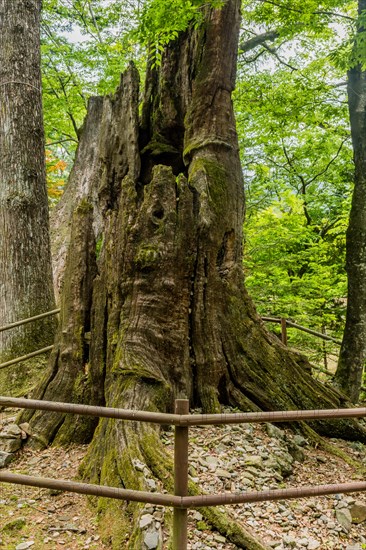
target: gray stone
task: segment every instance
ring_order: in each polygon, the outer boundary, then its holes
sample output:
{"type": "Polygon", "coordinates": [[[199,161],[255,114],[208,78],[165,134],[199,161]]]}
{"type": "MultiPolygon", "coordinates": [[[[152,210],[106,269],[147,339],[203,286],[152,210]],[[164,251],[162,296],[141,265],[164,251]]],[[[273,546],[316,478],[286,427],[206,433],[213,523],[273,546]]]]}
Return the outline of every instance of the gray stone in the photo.
{"type": "Polygon", "coordinates": [[[287,445],[289,454],[292,456],[295,461],[302,462],[305,460],[305,454],[301,447],[297,445],[290,441],[287,445]]]}
{"type": "Polygon", "coordinates": [[[154,521],[154,517],[150,514],[146,514],[141,516],[139,524],[140,529],[143,529],[151,525],[154,521]]]}
{"type": "Polygon", "coordinates": [[[269,437],[282,440],[284,439],[284,434],[283,430],[282,430],[276,426],[270,423],[266,423],[266,430],[269,437]]]}
{"type": "Polygon", "coordinates": [[[216,472],[215,472],[218,477],[226,479],[230,479],[232,477],[230,473],[226,470],[222,469],[217,469],[216,472]]]}
{"type": "Polygon", "coordinates": [[[329,522],[329,520],[328,516],[327,516],[324,514],[322,514],[319,518],[320,521],[326,524],[330,523],[329,522]]]}
{"type": "Polygon", "coordinates": [[[80,532],[81,530],[77,527],[75,523],[69,523],[69,522],[65,524],[64,528],[72,532],[80,532]]]}
{"type": "Polygon", "coordinates": [[[283,543],[288,546],[292,548],[295,548],[297,544],[296,538],[290,535],[285,535],[283,538],[283,543]]]}
{"type": "Polygon", "coordinates": [[[321,543],[314,539],[309,539],[308,550],[316,550],[321,547],[321,543]]]}
{"type": "Polygon", "coordinates": [[[0,437],[3,437],[8,436],[13,437],[15,436],[20,437],[21,435],[21,429],[17,424],[13,423],[7,425],[4,430],[0,433],[0,437]]]}
{"type": "Polygon", "coordinates": [[[293,457],[288,453],[284,452],[279,455],[276,458],[279,470],[284,477],[287,477],[292,474],[293,469],[292,465],[294,461],[293,457]]]}
{"type": "Polygon", "coordinates": [[[5,467],[12,461],[13,457],[14,457],[12,453],[8,453],[6,452],[0,451],[0,468],[4,468],[5,467]]]}
{"type": "Polygon", "coordinates": [[[24,542],[17,545],[15,550],[26,550],[35,544],[35,542],[33,541],[27,541],[29,542],[24,542]]]}
{"type": "Polygon", "coordinates": [[[253,480],[256,478],[256,475],[255,475],[250,472],[247,471],[242,474],[242,479],[253,480]]]}
{"type": "Polygon", "coordinates": [[[245,463],[245,466],[249,466],[257,468],[261,468],[263,465],[263,461],[261,457],[259,456],[252,456],[250,457],[246,457],[245,463]]]}
{"type": "Polygon", "coordinates": [[[349,509],[350,513],[352,517],[352,523],[356,523],[356,524],[364,522],[366,519],[366,505],[362,502],[355,502],[355,504],[351,505],[349,509]]]}
{"type": "Polygon", "coordinates": [[[21,447],[21,439],[13,439],[1,438],[0,441],[0,451],[2,451],[6,453],[13,453],[20,449],[21,447]]]}
{"type": "Polygon", "coordinates": [[[226,542],[226,538],[218,534],[214,533],[213,534],[213,540],[220,543],[224,543],[226,542]]]}
{"type": "Polygon", "coordinates": [[[137,459],[133,459],[133,461],[132,461],[134,466],[137,471],[141,471],[142,472],[146,466],[146,465],[139,460],[137,459]]]}
{"type": "Polygon", "coordinates": [[[309,444],[308,443],[308,442],[303,436],[299,435],[295,435],[292,440],[293,443],[298,446],[303,447],[309,444]]]}
{"type": "Polygon", "coordinates": [[[336,509],[336,517],[338,522],[347,532],[350,531],[352,522],[352,517],[350,511],[346,508],[342,508],[340,509],[336,509]]]}
{"type": "Polygon", "coordinates": [[[156,491],[157,486],[155,480],[151,479],[146,479],[146,484],[151,491],[156,491]]]}
{"type": "Polygon", "coordinates": [[[362,549],[361,545],[355,544],[357,545],[348,545],[345,550],[362,550],[362,549]]]}
{"type": "Polygon", "coordinates": [[[147,533],[146,534],[144,538],[144,543],[145,545],[148,550],[152,550],[157,548],[159,544],[159,533],[156,531],[151,531],[147,533]]]}
{"type": "Polygon", "coordinates": [[[19,428],[28,435],[32,435],[32,431],[28,422],[24,422],[24,423],[19,424],[19,428]]]}

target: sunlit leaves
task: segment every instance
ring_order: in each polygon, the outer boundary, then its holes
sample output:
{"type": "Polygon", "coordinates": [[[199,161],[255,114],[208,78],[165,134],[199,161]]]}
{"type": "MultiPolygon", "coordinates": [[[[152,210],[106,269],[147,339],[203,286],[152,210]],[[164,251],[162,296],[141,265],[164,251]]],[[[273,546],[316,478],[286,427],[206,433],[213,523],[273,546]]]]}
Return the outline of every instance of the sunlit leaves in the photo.
{"type": "Polygon", "coordinates": [[[354,32],[348,4],[307,2],[265,2],[247,3],[248,19],[243,22],[247,33],[249,19],[257,23],[256,33],[275,28],[279,35],[269,49],[260,45],[253,54],[254,62],[248,64],[248,56],[239,62],[238,81],[235,97],[247,199],[245,266],[248,287],[261,314],[291,318],[305,325],[337,332],[343,329],[346,290],[345,255],[345,239],[353,177],[352,154],[346,93],[346,70],[334,64],[329,52],[341,46],[354,32]],[[347,17],[339,27],[336,18],[329,14],[334,10],[347,17]],[[337,37],[340,27],[343,35],[337,37]]]}
{"type": "Polygon", "coordinates": [[[46,148],[45,154],[46,160],[46,177],[49,202],[50,206],[53,206],[59,199],[62,195],[64,190],[64,186],[70,169],[70,167],[65,160],[56,157],[50,149],[46,148]]]}
{"type": "Polygon", "coordinates": [[[46,135],[56,155],[61,153],[72,158],[78,142],[78,136],[86,111],[88,98],[92,95],[104,94],[113,92],[119,82],[120,74],[132,56],[138,61],[138,46],[131,41],[130,31],[138,24],[135,18],[135,3],[130,6],[120,0],[108,1],[82,0],[44,0],[43,5],[42,34],[42,55],[45,125],[46,135]]]}
{"type": "Polygon", "coordinates": [[[147,45],[149,51],[149,55],[153,65],[160,64],[162,53],[167,44],[177,38],[179,33],[185,30],[189,24],[200,25],[203,20],[205,7],[209,6],[216,8],[220,8],[223,4],[223,0],[209,0],[209,2],[202,0],[149,0],[144,3],[140,13],[140,23],[134,35],[140,43],[147,45]]]}

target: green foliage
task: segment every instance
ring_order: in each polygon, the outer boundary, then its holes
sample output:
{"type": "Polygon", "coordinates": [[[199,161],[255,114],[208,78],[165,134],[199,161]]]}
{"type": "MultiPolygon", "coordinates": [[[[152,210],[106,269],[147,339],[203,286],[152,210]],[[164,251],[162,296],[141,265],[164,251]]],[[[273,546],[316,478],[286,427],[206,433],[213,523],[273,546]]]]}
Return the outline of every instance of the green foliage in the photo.
{"type": "Polygon", "coordinates": [[[44,110],[47,145],[56,157],[60,157],[71,163],[77,146],[80,132],[87,108],[88,98],[92,95],[103,95],[114,91],[119,82],[120,74],[125,68],[132,56],[138,64],[141,57],[138,46],[131,40],[130,31],[137,25],[134,7],[127,9],[122,0],[108,1],[82,0],[44,0],[42,16],[42,57],[44,110]]]}
{"type": "MultiPolygon", "coordinates": [[[[286,3],[277,2],[248,4],[247,11],[252,21],[267,25],[259,31],[276,28],[279,35],[270,49],[259,44],[254,54],[245,54],[239,64],[239,76],[235,99],[238,116],[238,126],[246,188],[247,205],[245,262],[246,284],[261,314],[289,318],[301,324],[340,338],[343,329],[346,291],[345,256],[345,239],[353,177],[352,153],[345,86],[337,84],[346,80],[345,71],[330,53],[341,48],[354,29],[346,18],[341,35],[337,39],[334,18],[324,12],[334,10],[347,16],[355,7],[355,3],[318,3],[311,1],[286,3]]],[[[293,330],[289,330],[290,345],[316,351],[311,359],[318,360],[324,355],[324,347],[319,341],[293,330]]]]}
{"type": "Polygon", "coordinates": [[[167,44],[177,38],[179,33],[186,30],[190,23],[198,27],[203,21],[204,13],[207,6],[215,8],[220,8],[223,4],[223,0],[209,0],[209,2],[202,0],[149,0],[144,3],[140,13],[140,23],[136,30],[132,35],[142,44],[147,45],[150,59],[153,67],[160,64],[163,51],[167,44]]]}
{"type": "MultiPolygon", "coordinates": [[[[301,199],[293,195],[288,195],[250,218],[247,225],[247,253],[245,263],[247,275],[246,283],[249,291],[254,297],[260,313],[277,317],[285,317],[320,331],[325,329],[334,336],[339,336],[343,327],[346,290],[346,278],[344,270],[345,236],[348,209],[345,201],[344,208],[344,215],[339,218],[323,237],[314,227],[306,225],[303,214],[301,199]]],[[[306,346],[310,338],[296,331],[290,333],[292,345],[306,346]]],[[[311,348],[316,349],[316,341],[312,340],[311,348]]]]}

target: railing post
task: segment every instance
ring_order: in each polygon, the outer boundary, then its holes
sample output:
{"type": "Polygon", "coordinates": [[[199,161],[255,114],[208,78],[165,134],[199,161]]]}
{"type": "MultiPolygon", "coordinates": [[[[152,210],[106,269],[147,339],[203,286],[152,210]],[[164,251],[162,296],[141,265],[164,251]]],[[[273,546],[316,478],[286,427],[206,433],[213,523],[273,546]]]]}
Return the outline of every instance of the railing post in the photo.
{"type": "MultiPolygon", "coordinates": [[[[175,426],[174,455],[174,493],[178,496],[187,496],[188,492],[188,426],[175,426]]],[[[187,509],[174,508],[173,517],[173,550],[187,550],[187,509]]],[[[189,401],[186,399],[177,399],[175,402],[175,414],[189,414],[189,401]]]]}
{"type": "Polygon", "coordinates": [[[281,318],[281,339],[283,344],[287,346],[287,327],[286,320],[285,318],[281,318]]]}

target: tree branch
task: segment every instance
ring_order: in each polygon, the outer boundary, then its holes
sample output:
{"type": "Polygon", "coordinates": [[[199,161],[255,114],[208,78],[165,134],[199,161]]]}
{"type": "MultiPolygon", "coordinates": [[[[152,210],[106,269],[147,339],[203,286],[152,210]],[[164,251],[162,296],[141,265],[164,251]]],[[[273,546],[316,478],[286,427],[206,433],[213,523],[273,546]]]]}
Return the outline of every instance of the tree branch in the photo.
{"type": "Polygon", "coordinates": [[[303,203],[303,209],[304,215],[306,219],[307,226],[311,226],[312,220],[307,207],[308,205],[306,198],[306,193],[307,187],[310,182],[306,182],[304,177],[300,174],[299,174],[294,166],[292,161],[282,140],[282,147],[286,160],[294,175],[300,180],[301,184],[301,192],[303,203]]]}
{"type": "Polygon", "coordinates": [[[263,33],[262,34],[256,35],[249,39],[240,43],[239,48],[240,53],[245,53],[254,49],[258,46],[263,44],[267,41],[274,41],[279,35],[278,31],[274,29],[263,33]]]}
{"type": "Polygon", "coordinates": [[[331,165],[338,157],[341,151],[344,144],[348,139],[348,137],[346,137],[341,143],[334,157],[330,160],[322,171],[317,174],[307,182],[307,186],[320,176],[327,172],[327,171],[331,165]]]}
{"type": "Polygon", "coordinates": [[[46,143],[46,147],[60,144],[72,141],[72,142],[77,143],[79,142],[75,139],[76,138],[71,137],[66,139],[61,139],[57,141],[46,143]]]}
{"type": "Polygon", "coordinates": [[[292,71],[296,71],[299,70],[295,67],[289,64],[288,63],[281,59],[276,50],[277,49],[272,48],[265,43],[263,43],[263,47],[273,55],[274,55],[279,62],[284,65],[291,69],[292,71]]]}
{"type": "Polygon", "coordinates": [[[243,56],[243,61],[248,64],[251,63],[255,62],[258,59],[268,50],[264,49],[263,47],[260,51],[251,57],[249,57],[243,56]]]}
{"type": "Polygon", "coordinates": [[[335,12],[327,11],[314,11],[313,13],[316,15],[324,15],[341,18],[353,22],[351,23],[355,23],[356,21],[356,19],[350,16],[345,15],[343,14],[339,14],[335,12]]]}
{"type": "MultiPolygon", "coordinates": [[[[318,10],[311,12],[314,15],[323,15],[341,18],[352,22],[356,22],[356,19],[344,14],[340,14],[335,12],[329,11],[318,10]]],[[[290,7],[289,6],[279,2],[276,2],[272,0],[259,0],[263,3],[267,3],[275,6],[281,8],[294,12],[303,14],[307,13],[302,10],[290,7]]]]}

